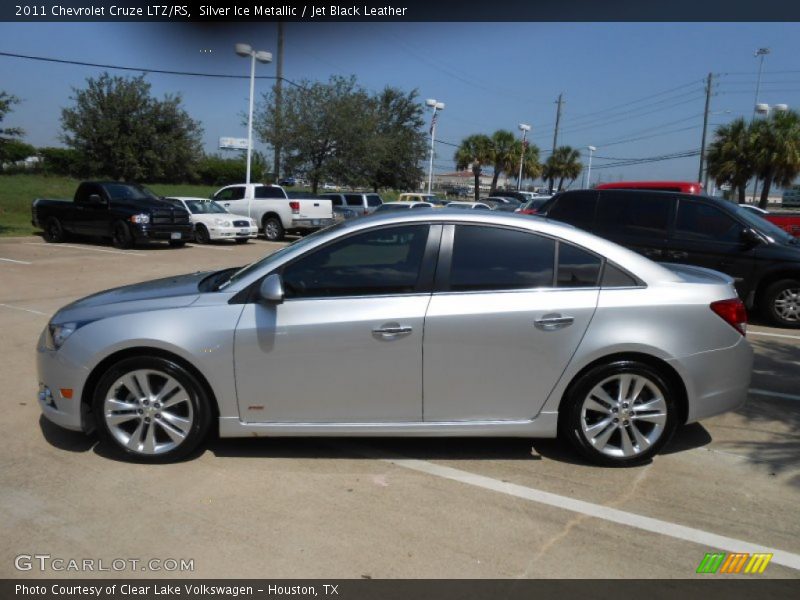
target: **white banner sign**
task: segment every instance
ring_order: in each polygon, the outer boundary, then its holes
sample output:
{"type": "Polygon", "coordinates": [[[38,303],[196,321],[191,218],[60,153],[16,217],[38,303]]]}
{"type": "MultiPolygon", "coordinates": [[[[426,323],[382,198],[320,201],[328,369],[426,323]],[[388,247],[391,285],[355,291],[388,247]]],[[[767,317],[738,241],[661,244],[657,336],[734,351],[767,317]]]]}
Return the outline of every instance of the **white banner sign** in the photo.
{"type": "Polygon", "coordinates": [[[248,138],[219,137],[219,149],[228,149],[247,150],[248,146],[248,138]]]}

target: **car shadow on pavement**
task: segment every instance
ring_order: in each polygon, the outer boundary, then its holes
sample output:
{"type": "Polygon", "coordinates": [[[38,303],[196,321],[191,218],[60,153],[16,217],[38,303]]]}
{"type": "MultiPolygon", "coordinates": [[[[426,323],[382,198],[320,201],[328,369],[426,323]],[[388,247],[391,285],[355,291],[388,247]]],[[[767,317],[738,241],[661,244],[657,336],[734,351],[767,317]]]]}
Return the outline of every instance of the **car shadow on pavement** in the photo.
{"type": "Polygon", "coordinates": [[[97,443],[97,438],[93,435],[87,435],[84,433],[65,429],[56,425],[41,415],[39,418],[39,425],[44,438],[49,444],[58,449],[71,452],[82,453],[91,450],[97,443]]]}

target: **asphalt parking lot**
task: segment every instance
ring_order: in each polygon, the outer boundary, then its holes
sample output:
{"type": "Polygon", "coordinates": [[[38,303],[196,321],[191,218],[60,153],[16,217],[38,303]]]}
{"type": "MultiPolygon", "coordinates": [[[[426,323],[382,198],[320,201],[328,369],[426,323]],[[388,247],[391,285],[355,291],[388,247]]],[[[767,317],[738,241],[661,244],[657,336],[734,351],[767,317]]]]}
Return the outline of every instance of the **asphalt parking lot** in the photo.
{"type": "Polygon", "coordinates": [[[35,342],[52,313],[67,302],[103,289],[162,276],[245,264],[281,246],[260,240],[241,246],[226,244],[169,249],[166,245],[125,251],[98,244],[47,244],[37,237],[0,239],[0,379],[4,408],[0,426],[0,577],[94,576],[90,573],[18,571],[13,564],[19,554],[44,554],[67,559],[193,559],[194,572],[100,572],[93,575],[300,578],[500,578],[561,577],[692,578],[706,551],[774,552],[776,556],[762,575],[738,576],[798,578],[800,566],[800,330],[780,330],[755,322],[748,332],[757,354],[749,402],[742,409],[681,429],[669,447],[649,465],[628,469],[608,469],[587,465],[555,440],[488,439],[362,440],[265,439],[214,440],[195,458],[175,465],[151,466],[118,462],[90,437],[61,430],[41,419],[36,399],[35,342]]]}

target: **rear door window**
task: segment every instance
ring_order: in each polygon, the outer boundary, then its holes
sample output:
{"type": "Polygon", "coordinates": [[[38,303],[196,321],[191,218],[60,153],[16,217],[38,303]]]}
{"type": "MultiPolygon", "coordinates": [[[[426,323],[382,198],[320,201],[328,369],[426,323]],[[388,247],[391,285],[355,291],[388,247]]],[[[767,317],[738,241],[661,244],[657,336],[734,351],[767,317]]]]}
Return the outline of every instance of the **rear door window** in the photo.
{"type": "Polygon", "coordinates": [[[561,195],[549,210],[547,216],[553,219],[570,224],[585,230],[592,230],[595,214],[597,202],[597,192],[591,191],[580,191],[578,192],[572,192],[561,195]]]}
{"type": "Polygon", "coordinates": [[[596,225],[596,232],[601,235],[618,236],[642,238],[664,238],[667,234],[674,197],[667,194],[629,193],[609,191],[602,192],[599,201],[596,225]]]}
{"type": "MultiPolygon", "coordinates": [[[[279,188],[268,186],[259,186],[255,188],[254,197],[260,199],[285,199],[285,193],[279,188]]],[[[242,199],[244,196],[244,188],[242,188],[242,199]]],[[[240,199],[238,197],[233,199],[240,199]]]]}
{"type": "Polygon", "coordinates": [[[345,200],[348,206],[356,206],[363,207],[363,197],[359,194],[345,194],[345,200]]]}
{"type": "Polygon", "coordinates": [[[537,234],[496,227],[461,225],[456,227],[449,281],[451,291],[512,290],[545,287],[552,287],[555,252],[555,241],[537,234]]]}

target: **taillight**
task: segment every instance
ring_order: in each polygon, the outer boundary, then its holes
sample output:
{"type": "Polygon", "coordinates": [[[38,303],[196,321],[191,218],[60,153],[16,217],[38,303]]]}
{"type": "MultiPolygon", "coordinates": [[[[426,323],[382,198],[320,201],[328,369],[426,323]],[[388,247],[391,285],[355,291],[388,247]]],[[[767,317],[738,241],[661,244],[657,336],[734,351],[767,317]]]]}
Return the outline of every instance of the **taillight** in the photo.
{"type": "Polygon", "coordinates": [[[717,301],[710,304],[710,308],[719,316],[743,335],[746,335],[747,315],[745,307],[739,298],[717,301]]]}
{"type": "Polygon", "coordinates": [[[300,202],[296,201],[290,201],[289,205],[293,214],[299,214],[300,210],[300,202]]]}

